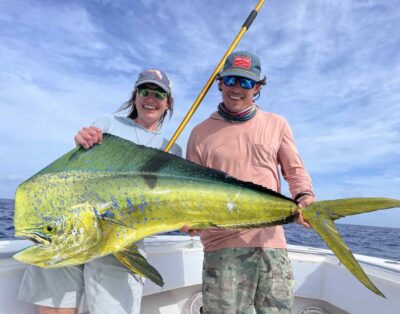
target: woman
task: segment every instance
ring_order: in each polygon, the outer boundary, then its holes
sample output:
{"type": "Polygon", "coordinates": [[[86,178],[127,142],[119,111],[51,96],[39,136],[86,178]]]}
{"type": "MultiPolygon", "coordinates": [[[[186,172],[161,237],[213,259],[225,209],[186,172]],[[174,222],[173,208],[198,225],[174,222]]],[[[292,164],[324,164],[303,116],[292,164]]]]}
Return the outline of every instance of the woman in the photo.
{"type": "MultiPolygon", "coordinates": [[[[78,313],[79,306],[83,301],[82,296],[85,295],[85,301],[87,308],[91,314],[109,313],[122,314],[139,314],[143,287],[143,279],[129,271],[114,256],[110,255],[89,262],[83,265],[53,269],[45,269],[34,266],[28,266],[23,279],[18,300],[39,305],[39,314],[67,314],[78,313]]],[[[165,73],[159,70],[148,69],[140,73],[133,89],[131,98],[117,112],[130,110],[127,116],[109,114],[100,117],[89,127],[82,128],[74,137],[76,144],[88,149],[95,144],[102,144],[102,133],[109,133],[142,145],[162,149],[167,145],[168,141],[159,131],[167,114],[172,115],[173,109],[173,98],[171,92],[171,81],[165,73]]],[[[178,145],[174,145],[171,149],[172,153],[181,156],[182,152],[178,145]]],[[[143,248],[143,242],[138,242],[139,248],[143,248]]]]}

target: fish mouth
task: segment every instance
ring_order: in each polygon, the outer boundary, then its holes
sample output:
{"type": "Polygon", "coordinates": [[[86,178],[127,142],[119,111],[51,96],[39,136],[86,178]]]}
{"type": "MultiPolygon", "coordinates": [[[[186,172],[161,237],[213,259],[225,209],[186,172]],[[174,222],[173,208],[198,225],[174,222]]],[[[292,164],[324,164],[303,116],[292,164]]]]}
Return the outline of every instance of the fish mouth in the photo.
{"type": "Polygon", "coordinates": [[[40,232],[20,232],[17,234],[16,232],[16,236],[22,238],[30,240],[36,244],[42,247],[46,247],[50,246],[52,241],[50,236],[44,234],[40,232]]]}

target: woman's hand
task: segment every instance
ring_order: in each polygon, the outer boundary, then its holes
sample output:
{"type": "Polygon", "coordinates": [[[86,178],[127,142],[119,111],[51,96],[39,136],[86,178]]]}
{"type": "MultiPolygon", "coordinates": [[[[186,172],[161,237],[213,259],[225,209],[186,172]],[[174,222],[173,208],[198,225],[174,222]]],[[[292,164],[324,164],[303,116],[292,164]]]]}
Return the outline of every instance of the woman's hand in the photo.
{"type": "Polygon", "coordinates": [[[99,128],[92,126],[90,127],[85,127],[80,130],[75,136],[74,139],[77,146],[81,145],[83,148],[88,149],[94,145],[95,144],[101,144],[102,142],[102,130],[99,128]]]}

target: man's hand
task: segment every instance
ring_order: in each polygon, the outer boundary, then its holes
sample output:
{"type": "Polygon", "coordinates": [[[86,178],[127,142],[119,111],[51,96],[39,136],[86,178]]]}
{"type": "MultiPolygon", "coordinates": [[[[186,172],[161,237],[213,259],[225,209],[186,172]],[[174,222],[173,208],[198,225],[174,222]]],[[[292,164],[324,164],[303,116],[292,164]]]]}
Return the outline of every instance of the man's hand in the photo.
{"type": "Polygon", "coordinates": [[[101,144],[102,142],[102,130],[96,127],[92,126],[90,127],[85,127],[80,130],[75,136],[74,138],[76,145],[80,145],[86,149],[88,149],[94,145],[95,144],[101,144]]]}
{"type": "Polygon", "coordinates": [[[299,214],[298,218],[296,219],[296,223],[300,224],[307,228],[311,228],[311,225],[303,218],[302,214],[301,209],[305,208],[315,202],[315,197],[311,195],[304,195],[298,199],[298,207],[297,211],[299,214]]]}
{"type": "Polygon", "coordinates": [[[188,233],[190,237],[191,236],[195,236],[199,234],[199,229],[190,229],[188,225],[184,225],[180,230],[181,233],[188,233]]]}

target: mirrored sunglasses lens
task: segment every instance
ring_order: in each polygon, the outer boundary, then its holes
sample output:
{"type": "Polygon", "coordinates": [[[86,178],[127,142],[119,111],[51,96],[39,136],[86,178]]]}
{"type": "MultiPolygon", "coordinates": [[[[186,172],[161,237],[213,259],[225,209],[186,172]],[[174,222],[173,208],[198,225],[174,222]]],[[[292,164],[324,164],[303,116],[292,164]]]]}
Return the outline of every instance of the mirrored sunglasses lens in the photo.
{"type": "Polygon", "coordinates": [[[158,99],[163,100],[167,97],[167,93],[162,91],[156,90],[154,90],[155,96],[158,99]]]}
{"type": "Polygon", "coordinates": [[[147,97],[150,93],[150,89],[146,88],[138,88],[138,94],[143,97],[147,97]]]}
{"type": "Polygon", "coordinates": [[[241,78],[240,81],[240,86],[244,89],[252,89],[255,85],[256,82],[253,80],[245,78],[241,78]]]}
{"type": "Polygon", "coordinates": [[[223,81],[226,86],[234,86],[236,84],[237,80],[237,78],[233,76],[225,76],[227,77],[223,77],[223,81]]]}

